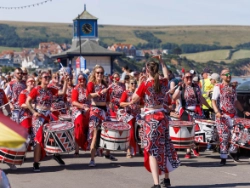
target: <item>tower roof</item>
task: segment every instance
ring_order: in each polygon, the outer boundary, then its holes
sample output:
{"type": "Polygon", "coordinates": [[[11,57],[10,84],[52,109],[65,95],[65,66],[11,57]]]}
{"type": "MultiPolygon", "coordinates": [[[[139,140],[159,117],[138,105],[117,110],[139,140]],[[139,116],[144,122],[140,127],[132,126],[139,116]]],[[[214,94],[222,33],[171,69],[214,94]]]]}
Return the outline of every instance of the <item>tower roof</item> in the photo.
{"type": "Polygon", "coordinates": [[[74,19],[74,20],[81,19],[87,19],[95,20],[99,19],[89,13],[86,9],[86,5],[84,5],[84,10],[79,16],[74,19]]]}

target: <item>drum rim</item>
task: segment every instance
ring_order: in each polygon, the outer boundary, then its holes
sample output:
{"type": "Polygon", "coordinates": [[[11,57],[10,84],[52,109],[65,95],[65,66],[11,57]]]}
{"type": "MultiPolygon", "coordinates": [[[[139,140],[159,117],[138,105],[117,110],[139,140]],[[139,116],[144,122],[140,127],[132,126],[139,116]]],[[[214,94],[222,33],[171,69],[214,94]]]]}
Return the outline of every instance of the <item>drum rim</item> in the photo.
{"type": "Polygon", "coordinates": [[[131,126],[128,124],[123,122],[117,121],[104,121],[101,125],[101,129],[103,130],[107,130],[120,131],[127,131],[131,129],[131,126]],[[128,127],[127,129],[122,129],[124,130],[118,129],[112,129],[109,127],[104,126],[104,125],[102,124],[108,122],[114,122],[126,124],[128,127]]]}
{"type": "Polygon", "coordinates": [[[178,121],[169,121],[169,126],[193,126],[196,125],[192,122],[188,121],[182,121],[176,120],[178,121]]]}

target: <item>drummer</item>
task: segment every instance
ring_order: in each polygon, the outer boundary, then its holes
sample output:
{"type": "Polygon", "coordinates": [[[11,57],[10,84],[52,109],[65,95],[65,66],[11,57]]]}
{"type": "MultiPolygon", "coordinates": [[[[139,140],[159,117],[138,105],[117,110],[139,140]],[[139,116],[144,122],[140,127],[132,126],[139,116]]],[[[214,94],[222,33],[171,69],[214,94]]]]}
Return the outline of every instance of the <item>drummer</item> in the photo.
{"type": "Polygon", "coordinates": [[[176,152],[170,138],[169,132],[168,119],[166,115],[163,106],[164,101],[165,97],[165,93],[168,91],[167,86],[168,82],[164,79],[160,80],[158,70],[159,72],[159,64],[154,61],[151,61],[146,64],[146,73],[148,77],[146,81],[144,81],[140,84],[138,89],[132,98],[131,104],[134,104],[140,100],[140,98],[143,98],[145,102],[144,133],[144,164],[147,170],[152,173],[154,184],[153,188],[160,188],[159,181],[159,174],[165,173],[165,178],[161,183],[166,187],[170,186],[169,172],[170,172],[178,167],[180,163],[176,152]]]}
{"type": "Polygon", "coordinates": [[[53,88],[59,91],[60,95],[55,95],[53,96],[53,100],[51,108],[52,113],[58,118],[61,113],[64,114],[66,114],[66,108],[65,101],[67,86],[67,84],[61,84],[61,81],[64,83],[67,83],[63,81],[65,80],[61,80],[60,81],[60,77],[58,73],[54,73],[53,75],[52,73],[52,80],[50,84],[49,83],[48,88],[53,88]]]}
{"type": "Polygon", "coordinates": [[[26,82],[27,88],[22,91],[19,96],[19,103],[21,110],[20,109],[19,121],[22,126],[27,129],[28,134],[31,134],[32,130],[32,114],[28,108],[26,104],[26,100],[30,92],[35,86],[35,79],[32,77],[28,77],[27,81],[26,82]]]}
{"type": "Polygon", "coordinates": [[[66,107],[67,107],[70,112],[72,110],[70,109],[72,105],[72,92],[75,86],[74,87],[73,80],[73,75],[69,67],[67,69],[67,73],[68,77],[67,80],[68,78],[68,83],[66,93],[67,102],[66,107]]]}
{"type": "Polygon", "coordinates": [[[117,73],[113,73],[112,78],[113,80],[113,84],[112,82],[108,91],[108,94],[110,98],[110,100],[108,108],[108,119],[111,121],[117,121],[116,117],[117,113],[117,111],[120,107],[120,99],[122,94],[125,90],[125,84],[120,82],[119,83],[120,77],[119,73],[115,72],[117,73]]]}
{"type": "MultiPolygon", "coordinates": [[[[94,158],[96,153],[96,149],[98,146],[98,138],[100,135],[100,131],[97,131],[100,129],[102,122],[106,120],[107,107],[109,99],[108,94],[108,86],[104,80],[103,81],[104,73],[104,69],[101,65],[96,65],[93,70],[88,83],[87,88],[87,98],[92,100],[91,101],[90,117],[89,128],[89,139],[91,155],[91,160],[89,164],[90,167],[94,167],[95,163],[94,158]]],[[[106,151],[106,155],[104,157],[109,159],[112,160],[118,160],[112,155],[111,155],[109,151],[106,151]]]]}
{"type": "Polygon", "coordinates": [[[129,90],[125,90],[122,94],[120,101],[120,106],[124,108],[126,112],[129,116],[132,116],[132,118],[128,123],[131,127],[130,132],[129,147],[127,150],[127,158],[131,158],[132,156],[131,152],[131,148],[133,148],[133,155],[135,155],[137,146],[135,139],[135,126],[136,116],[140,114],[140,101],[136,102],[135,104],[131,104],[132,98],[132,96],[135,91],[137,87],[137,82],[135,79],[131,78],[129,84],[129,90]]]}
{"type": "MultiPolygon", "coordinates": [[[[222,83],[218,84],[215,85],[213,91],[212,99],[212,103],[216,117],[216,123],[219,136],[220,148],[220,153],[221,161],[219,165],[222,166],[226,165],[226,160],[229,152],[230,155],[230,150],[228,147],[229,145],[229,141],[231,137],[231,133],[230,130],[232,129],[233,125],[233,119],[235,118],[236,114],[236,108],[240,110],[244,115],[249,116],[250,114],[249,112],[245,111],[241,104],[240,103],[237,99],[236,88],[235,86],[230,86],[231,78],[231,73],[229,69],[223,69],[220,75],[222,80],[222,83]]],[[[235,159],[233,160],[238,160],[237,156],[235,156],[231,154],[231,156],[235,159]]],[[[231,149],[235,149],[231,144],[231,149]]],[[[231,150],[232,153],[234,151],[232,150],[231,150]]]]}
{"type": "MultiPolygon", "coordinates": [[[[47,72],[42,72],[41,75],[41,85],[39,85],[33,88],[30,93],[26,101],[26,105],[33,115],[32,121],[32,125],[33,131],[32,139],[34,139],[34,159],[33,170],[36,172],[40,171],[39,162],[44,156],[45,158],[44,142],[43,137],[43,125],[57,119],[51,112],[50,110],[52,105],[53,100],[53,96],[58,95],[65,95],[65,93],[61,92],[54,88],[48,88],[48,85],[51,78],[47,72]],[[35,103],[35,110],[32,105],[32,101],[36,102],[35,103]]],[[[59,164],[63,165],[65,164],[64,162],[58,154],[54,154],[53,157],[59,164]]],[[[66,88],[67,83],[67,79],[65,79],[64,88],[66,88]]],[[[66,89],[63,91],[66,92],[66,89]]]]}
{"type": "MultiPolygon", "coordinates": [[[[204,117],[201,106],[203,104],[209,108],[211,109],[211,108],[203,96],[202,98],[200,87],[196,84],[192,83],[192,75],[189,71],[185,73],[184,78],[184,83],[177,88],[173,95],[173,100],[181,99],[180,100],[180,108],[179,112],[180,116],[180,120],[185,121],[192,121],[195,119],[203,119],[204,117]]],[[[185,158],[190,159],[191,157],[191,152],[192,150],[194,156],[199,156],[199,152],[197,147],[195,146],[191,149],[187,149],[187,154],[186,152],[185,158]]]]}
{"type": "Polygon", "coordinates": [[[77,77],[78,83],[74,89],[72,91],[72,118],[74,123],[75,129],[75,139],[76,143],[75,148],[76,146],[75,152],[75,156],[78,157],[79,155],[79,146],[84,150],[86,151],[88,145],[87,142],[88,129],[89,121],[89,116],[90,102],[87,98],[86,91],[87,93],[86,85],[87,87],[87,75],[80,73],[77,77]]]}

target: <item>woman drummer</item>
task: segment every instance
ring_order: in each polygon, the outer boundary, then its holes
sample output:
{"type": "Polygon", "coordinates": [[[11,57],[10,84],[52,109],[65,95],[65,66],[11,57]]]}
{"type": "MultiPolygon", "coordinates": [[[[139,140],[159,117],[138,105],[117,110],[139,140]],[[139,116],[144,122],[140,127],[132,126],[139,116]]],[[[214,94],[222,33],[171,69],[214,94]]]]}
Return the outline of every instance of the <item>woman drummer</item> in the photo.
{"type": "MultiPolygon", "coordinates": [[[[203,119],[204,116],[202,110],[201,105],[203,104],[209,108],[207,109],[212,109],[201,94],[201,92],[200,87],[196,84],[192,83],[192,81],[193,77],[189,70],[188,72],[185,73],[184,78],[184,83],[176,89],[173,95],[172,99],[175,100],[179,99],[180,101],[180,111],[179,109],[180,119],[183,121],[192,121],[195,119],[203,119]]],[[[193,146],[192,148],[188,149],[187,148],[187,152],[185,156],[186,160],[191,158],[191,152],[192,150],[194,156],[199,156],[199,154],[197,146],[193,146]]]]}
{"type": "MultiPolygon", "coordinates": [[[[67,83],[67,79],[64,84],[64,88],[63,92],[61,92],[54,88],[49,88],[48,85],[51,78],[47,72],[42,72],[41,75],[41,85],[39,85],[33,88],[30,93],[26,101],[26,105],[33,115],[32,120],[32,130],[33,128],[32,135],[32,139],[34,139],[34,160],[33,169],[35,172],[40,171],[39,165],[41,164],[37,163],[44,157],[45,157],[45,153],[43,143],[44,143],[43,136],[43,125],[57,119],[51,112],[50,110],[52,105],[54,95],[65,95],[67,83]],[[33,100],[35,103],[35,109],[31,106],[33,100]]],[[[65,164],[64,162],[58,154],[56,156],[56,153],[53,157],[59,164],[63,165],[65,164]]]]}
{"type": "Polygon", "coordinates": [[[30,92],[35,86],[35,79],[32,77],[28,77],[26,84],[27,88],[21,91],[21,92],[19,96],[19,104],[21,108],[20,114],[19,117],[20,117],[19,121],[22,126],[27,129],[28,133],[31,134],[32,128],[32,114],[28,108],[26,104],[26,100],[30,92]]]}
{"type": "MultiPolygon", "coordinates": [[[[101,65],[96,65],[93,70],[88,83],[87,88],[87,98],[92,100],[91,101],[90,117],[89,126],[89,139],[91,155],[91,160],[89,164],[89,166],[94,167],[95,165],[94,156],[95,158],[96,149],[97,145],[98,145],[97,141],[98,131],[99,130],[102,123],[102,122],[106,120],[106,116],[107,110],[106,105],[108,105],[109,98],[107,93],[108,91],[108,87],[106,83],[103,79],[104,75],[104,69],[101,65]]],[[[111,160],[116,160],[115,156],[110,155],[110,151],[107,151],[105,157],[105,158],[109,158],[111,160]]]]}
{"type": "Polygon", "coordinates": [[[134,154],[135,156],[137,145],[135,139],[135,126],[136,116],[140,114],[140,101],[136,102],[135,104],[131,104],[132,96],[136,89],[137,85],[137,84],[136,80],[132,78],[129,83],[129,89],[124,91],[122,94],[120,101],[120,106],[124,108],[129,117],[125,117],[130,119],[132,119],[128,121],[128,123],[131,127],[130,132],[130,138],[129,147],[127,151],[127,158],[131,158],[132,157],[131,152],[131,148],[133,148],[134,154]]]}
{"type": "Polygon", "coordinates": [[[160,188],[159,181],[159,174],[165,173],[165,177],[162,183],[166,186],[166,187],[170,185],[169,172],[170,172],[178,167],[180,163],[176,152],[170,138],[169,132],[168,119],[165,113],[163,106],[164,101],[167,90],[168,90],[166,78],[160,80],[158,70],[159,72],[159,65],[156,61],[151,61],[146,64],[146,73],[148,77],[147,80],[142,82],[134,94],[132,98],[131,104],[134,104],[142,98],[143,98],[145,103],[144,130],[144,137],[143,141],[144,145],[144,165],[149,172],[152,172],[153,179],[155,188],[160,188]]]}
{"type": "Polygon", "coordinates": [[[87,143],[87,139],[89,120],[89,114],[90,102],[87,98],[86,94],[87,90],[86,88],[87,84],[87,75],[83,74],[79,74],[77,77],[78,83],[74,89],[72,91],[72,98],[71,96],[72,102],[72,116],[75,127],[75,139],[76,143],[75,156],[79,156],[79,146],[84,150],[86,150],[88,145],[87,143]]]}
{"type": "Polygon", "coordinates": [[[117,121],[116,117],[118,109],[120,108],[120,99],[122,94],[125,90],[125,84],[120,82],[119,83],[120,77],[119,73],[114,73],[112,76],[113,82],[110,86],[109,91],[108,89],[108,93],[110,100],[108,110],[108,119],[112,121],[117,121]]]}
{"type": "MultiPolygon", "coordinates": [[[[61,92],[61,95],[55,95],[53,96],[53,100],[51,108],[52,113],[58,118],[60,114],[60,113],[65,114],[66,114],[66,107],[65,103],[66,99],[66,95],[62,95],[62,93],[66,93],[67,88],[67,84],[64,88],[63,85],[59,82],[61,82],[60,77],[58,73],[54,73],[53,75],[52,73],[52,80],[50,84],[49,82],[48,88],[53,88],[61,92]],[[64,91],[66,92],[63,92],[64,91]]],[[[64,80],[63,81],[64,83],[64,80]]]]}

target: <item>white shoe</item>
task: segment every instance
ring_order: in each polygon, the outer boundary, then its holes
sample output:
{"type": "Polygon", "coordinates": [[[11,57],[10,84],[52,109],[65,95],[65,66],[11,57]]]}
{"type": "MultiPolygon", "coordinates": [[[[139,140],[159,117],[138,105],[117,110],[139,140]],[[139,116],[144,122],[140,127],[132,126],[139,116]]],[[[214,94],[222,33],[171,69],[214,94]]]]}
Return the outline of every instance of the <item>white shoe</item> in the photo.
{"type": "Polygon", "coordinates": [[[95,166],[95,161],[93,160],[91,160],[89,164],[89,167],[95,167],[96,165],[95,166]]]}
{"type": "Polygon", "coordinates": [[[17,169],[16,165],[12,164],[6,163],[9,167],[11,170],[16,170],[17,169]]]}

